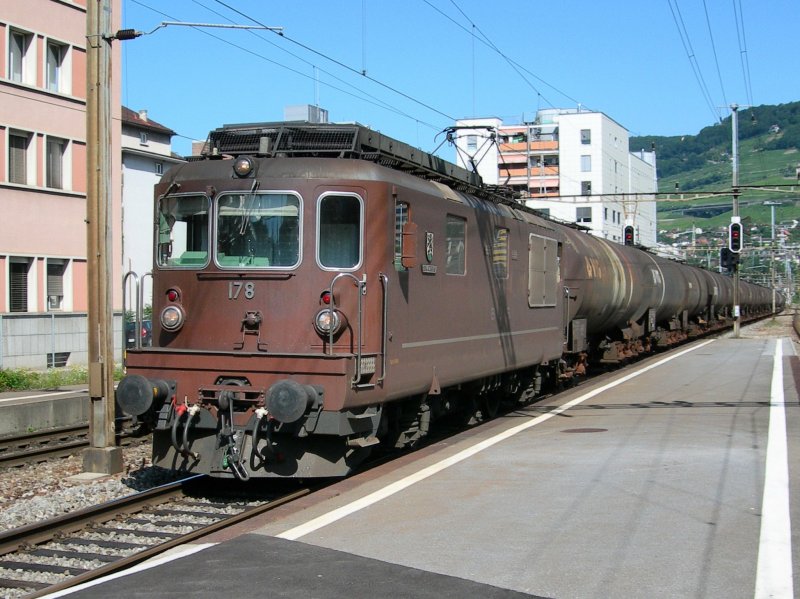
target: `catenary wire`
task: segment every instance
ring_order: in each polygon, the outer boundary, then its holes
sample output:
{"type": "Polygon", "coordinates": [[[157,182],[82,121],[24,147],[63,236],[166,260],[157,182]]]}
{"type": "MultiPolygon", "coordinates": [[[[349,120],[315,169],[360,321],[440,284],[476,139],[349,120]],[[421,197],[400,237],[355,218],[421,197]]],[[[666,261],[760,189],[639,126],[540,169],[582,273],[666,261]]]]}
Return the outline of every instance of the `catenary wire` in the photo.
{"type": "Polygon", "coordinates": [[[703,0],[703,6],[707,25],[713,53],[715,65],[723,98],[724,105],[728,107],[728,103],[724,86],[714,39],[706,0],[703,0]]]}
{"type": "MultiPolygon", "coordinates": [[[[197,27],[191,27],[202,33],[230,46],[282,68],[302,77],[314,81],[314,77],[303,72],[269,58],[255,51],[227,40],[197,27]]],[[[358,95],[350,91],[334,85],[328,82],[320,82],[330,88],[357,99],[400,115],[438,131],[440,128],[405,113],[396,108],[381,101],[374,101],[358,95]]],[[[130,0],[135,3],[170,19],[175,18],[144,3],[139,0],[130,0]]]]}
{"type": "MultiPolygon", "coordinates": [[[[349,71],[353,73],[361,76],[386,89],[447,119],[451,122],[456,122],[456,118],[411,95],[404,92],[332,57],[282,33],[273,31],[273,33],[288,41],[349,71]]],[[[263,27],[268,27],[253,17],[239,10],[220,0],[214,0],[214,1],[245,18],[263,27]]]]}
{"type": "MultiPolygon", "coordinates": [[[[249,33],[266,43],[327,75],[345,85],[351,86],[350,83],[328,71],[309,61],[297,54],[267,39],[264,35],[252,30],[248,30],[249,33]]],[[[437,132],[441,130],[441,127],[428,123],[409,114],[371,94],[359,88],[360,93],[376,102],[383,107],[389,110],[425,126],[437,132]]],[[[205,5],[198,0],[191,0],[197,5],[207,10],[213,14],[232,23],[233,21],[223,14],[205,5]]]]}
{"type": "MultiPolygon", "coordinates": [[[[461,29],[470,36],[491,49],[499,53],[497,49],[492,47],[487,41],[478,37],[472,32],[443,11],[428,0],[421,0],[432,9],[461,29]]],[[[543,84],[569,100],[575,104],[581,104],[578,100],[572,97],[568,94],[540,77],[519,63],[509,58],[507,58],[512,64],[520,69],[543,84]]],[[[556,105],[551,102],[539,93],[538,95],[545,100],[546,104],[555,109],[556,105]]],[[[586,110],[591,110],[588,106],[586,110]]]]}
{"type": "Polygon", "coordinates": [[[733,0],[733,6],[737,32],[737,40],[739,45],[740,57],[744,80],[745,91],[747,95],[748,104],[752,106],[753,102],[751,82],[750,76],[749,61],[747,57],[747,47],[744,26],[744,18],[741,6],[741,0],[738,0],[738,10],[737,7],[737,0],[733,0]]]}
{"type": "Polygon", "coordinates": [[[667,1],[674,21],[694,74],[708,107],[716,121],[720,121],[720,114],[714,107],[714,103],[712,100],[695,55],[679,9],[677,4],[677,0],[668,0],[667,1]]]}

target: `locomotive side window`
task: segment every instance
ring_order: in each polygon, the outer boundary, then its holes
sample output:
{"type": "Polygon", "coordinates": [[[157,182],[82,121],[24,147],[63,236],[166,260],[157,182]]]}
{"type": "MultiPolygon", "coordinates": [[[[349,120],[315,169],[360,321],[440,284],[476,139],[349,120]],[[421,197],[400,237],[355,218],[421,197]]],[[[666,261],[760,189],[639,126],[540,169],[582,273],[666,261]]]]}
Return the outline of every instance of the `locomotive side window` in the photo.
{"type": "Polygon", "coordinates": [[[159,199],[157,218],[157,264],[162,267],[182,267],[201,268],[207,264],[209,255],[209,199],[204,195],[172,195],[159,199]]]}
{"type": "Polygon", "coordinates": [[[403,271],[407,269],[402,264],[402,255],[403,228],[409,221],[409,203],[397,201],[395,204],[395,227],[394,250],[394,265],[396,270],[403,271]]]}
{"type": "Polygon", "coordinates": [[[508,248],[509,230],[506,228],[495,228],[492,250],[492,260],[495,276],[500,279],[504,279],[508,277],[508,259],[509,253],[508,248]]]}
{"type": "Polygon", "coordinates": [[[362,207],[362,202],[360,197],[354,194],[330,194],[320,198],[318,208],[318,239],[317,252],[319,265],[327,269],[354,269],[361,263],[362,207]]]}
{"type": "Polygon", "coordinates": [[[465,246],[466,238],[466,219],[456,216],[448,214],[446,224],[446,273],[456,275],[464,275],[466,271],[465,258],[466,260],[466,250],[465,246]]]}
{"type": "Polygon", "coordinates": [[[559,266],[561,250],[561,245],[556,240],[532,234],[529,237],[529,267],[528,300],[529,307],[540,307],[555,306],[559,290],[560,275],[559,266]]]}
{"type": "Polygon", "coordinates": [[[216,246],[216,260],[219,267],[252,268],[292,268],[300,262],[300,198],[294,194],[261,192],[263,193],[232,193],[219,196],[217,209],[216,246]]]}

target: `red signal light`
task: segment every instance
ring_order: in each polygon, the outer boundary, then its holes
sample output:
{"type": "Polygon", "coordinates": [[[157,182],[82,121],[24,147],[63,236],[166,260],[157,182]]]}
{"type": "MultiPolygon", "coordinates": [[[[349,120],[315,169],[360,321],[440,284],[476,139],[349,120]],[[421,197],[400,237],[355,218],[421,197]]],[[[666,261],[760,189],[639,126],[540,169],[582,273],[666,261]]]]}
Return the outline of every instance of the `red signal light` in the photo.
{"type": "Polygon", "coordinates": [[[739,222],[730,223],[729,230],[729,248],[731,252],[738,253],[741,251],[743,244],[743,233],[742,224],[739,222]]]}
{"type": "Polygon", "coordinates": [[[329,306],[332,300],[332,293],[328,290],[324,290],[321,295],[320,298],[321,303],[329,306]]]}
{"type": "Polygon", "coordinates": [[[634,245],[634,228],[631,224],[624,227],[624,245],[630,246],[634,245]]]}

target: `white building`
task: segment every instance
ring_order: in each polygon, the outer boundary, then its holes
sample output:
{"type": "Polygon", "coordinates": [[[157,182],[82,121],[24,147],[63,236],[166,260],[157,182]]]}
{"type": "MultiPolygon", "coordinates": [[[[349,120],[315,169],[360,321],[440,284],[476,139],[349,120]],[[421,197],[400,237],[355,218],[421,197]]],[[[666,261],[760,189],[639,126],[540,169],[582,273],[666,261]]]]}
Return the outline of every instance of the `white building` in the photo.
{"type": "Polygon", "coordinates": [[[602,113],[577,110],[539,110],[535,122],[505,126],[499,118],[467,119],[456,122],[460,129],[457,144],[458,164],[468,169],[472,159],[485,183],[507,185],[520,192],[527,206],[549,213],[553,217],[585,226],[597,235],[622,244],[625,225],[633,225],[635,232],[635,243],[655,248],[657,237],[655,199],[651,194],[657,190],[655,155],[651,152],[629,153],[629,136],[626,129],[602,113]]]}
{"type": "MultiPolygon", "coordinates": [[[[171,152],[171,138],[176,132],[148,118],[147,111],[136,112],[122,106],[122,161],[123,191],[122,200],[123,272],[134,271],[139,277],[153,269],[154,199],[154,186],[171,166],[185,161],[171,152]]],[[[145,286],[145,304],[150,303],[149,279],[145,286]]],[[[132,296],[127,296],[127,310],[135,306],[131,301],[132,296]]]]}

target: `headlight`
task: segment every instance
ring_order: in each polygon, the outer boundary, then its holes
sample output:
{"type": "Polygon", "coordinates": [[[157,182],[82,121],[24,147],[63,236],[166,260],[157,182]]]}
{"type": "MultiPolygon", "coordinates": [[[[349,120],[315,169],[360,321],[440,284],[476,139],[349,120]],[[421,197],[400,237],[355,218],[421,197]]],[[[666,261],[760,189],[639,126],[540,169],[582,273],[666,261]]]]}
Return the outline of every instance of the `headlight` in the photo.
{"type": "Polygon", "coordinates": [[[172,332],[176,331],[182,327],[185,321],[185,315],[182,309],[177,306],[172,305],[165,307],[161,313],[160,320],[162,327],[166,330],[172,332]]]}
{"type": "Polygon", "coordinates": [[[338,333],[342,326],[342,319],[337,311],[335,311],[328,309],[324,309],[317,313],[314,322],[315,328],[320,335],[327,336],[338,333]]]}
{"type": "Polygon", "coordinates": [[[234,162],[233,169],[237,176],[243,178],[248,176],[252,172],[253,168],[253,163],[251,158],[245,156],[237,158],[234,162]]]}

